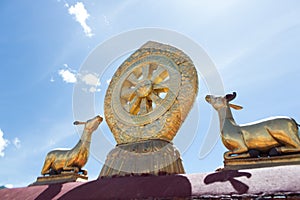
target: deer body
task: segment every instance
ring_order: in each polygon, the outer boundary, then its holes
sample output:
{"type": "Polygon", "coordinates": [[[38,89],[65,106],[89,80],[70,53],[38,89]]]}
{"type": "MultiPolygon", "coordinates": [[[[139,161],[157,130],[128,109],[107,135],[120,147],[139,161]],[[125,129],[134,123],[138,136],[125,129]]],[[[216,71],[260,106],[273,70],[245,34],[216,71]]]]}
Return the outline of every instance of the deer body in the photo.
{"type": "Polygon", "coordinates": [[[229,151],[224,154],[225,159],[242,158],[251,157],[249,150],[254,150],[267,153],[271,152],[272,156],[275,152],[279,154],[286,153],[300,152],[300,141],[298,135],[298,125],[294,119],[287,117],[274,117],[251,123],[242,125],[238,125],[233,118],[230,107],[240,109],[242,107],[228,103],[235,98],[236,94],[231,95],[227,95],[224,97],[216,97],[212,95],[207,95],[205,100],[209,103],[217,110],[219,115],[221,135],[223,144],[229,151]]]}
{"type": "Polygon", "coordinates": [[[80,124],[85,124],[85,126],[81,138],[74,148],[69,150],[65,150],[59,149],[51,151],[47,154],[41,173],[43,175],[53,173],[58,174],[62,171],[71,171],[78,172],[82,170],[84,174],[88,173],[86,171],[81,169],[86,163],[88,159],[91,139],[92,134],[98,127],[102,121],[102,117],[97,116],[91,119],[86,122],[74,122],[75,125],[80,124]]]}

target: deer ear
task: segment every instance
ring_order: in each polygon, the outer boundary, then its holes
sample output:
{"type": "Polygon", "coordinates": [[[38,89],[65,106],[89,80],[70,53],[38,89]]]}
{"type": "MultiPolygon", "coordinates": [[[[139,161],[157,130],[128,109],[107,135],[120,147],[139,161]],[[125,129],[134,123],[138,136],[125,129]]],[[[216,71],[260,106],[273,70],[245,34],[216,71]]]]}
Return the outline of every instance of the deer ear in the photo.
{"type": "Polygon", "coordinates": [[[76,121],[72,123],[75,125],[86,124],[86,122],[82,122],[76,121]]]}
{"type": "Polygon", "coordinates": [[[229,104],[230,107],[236,110],[240,110],[244,108],[243,107],[238,105],[233,104],[229,104]]]}

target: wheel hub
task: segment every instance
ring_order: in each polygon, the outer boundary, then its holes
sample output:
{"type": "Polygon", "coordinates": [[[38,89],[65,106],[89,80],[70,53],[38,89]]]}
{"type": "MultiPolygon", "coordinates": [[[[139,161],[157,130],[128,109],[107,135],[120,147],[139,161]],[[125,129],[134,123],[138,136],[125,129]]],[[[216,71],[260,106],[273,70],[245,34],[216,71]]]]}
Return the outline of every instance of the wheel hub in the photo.
{"type": "Polygon", "coordinates": [[[149,80],[145,80],[143,81],[136,86],[136,88],[135,92],[137,96],[141,98],[146,97],[152,92],[152,82],[149,80]]]}

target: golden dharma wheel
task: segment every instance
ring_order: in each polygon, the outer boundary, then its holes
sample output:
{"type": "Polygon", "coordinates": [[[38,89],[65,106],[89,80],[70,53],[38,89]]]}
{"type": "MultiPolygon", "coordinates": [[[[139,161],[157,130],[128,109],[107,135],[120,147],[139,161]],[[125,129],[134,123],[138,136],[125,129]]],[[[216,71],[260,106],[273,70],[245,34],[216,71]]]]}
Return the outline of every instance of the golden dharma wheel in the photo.
{"type": "Polygon", "coordinates": [[[162,44],[155,42],[148,42],[139,49],[123,62],[113,76],[105,96],[105,118],[118,144],[137,142],[152,139],[160,139],[170,141],[173,139],[192,106],[198,90],[198,79],[196,70],[192,62],[188,56],[181,51],[171,46],[162,44]]]}

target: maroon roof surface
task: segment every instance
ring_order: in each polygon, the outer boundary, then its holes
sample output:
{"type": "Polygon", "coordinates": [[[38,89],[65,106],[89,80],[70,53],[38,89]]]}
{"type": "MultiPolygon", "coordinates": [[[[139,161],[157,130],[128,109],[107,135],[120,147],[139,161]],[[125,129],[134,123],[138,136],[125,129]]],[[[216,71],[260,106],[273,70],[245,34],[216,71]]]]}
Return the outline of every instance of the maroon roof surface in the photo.
{"type": "Polygon", "coordinates": [[[146,199],[159,198],[164,199],[176,197],[189,198],[189,197],[200,198],[232,197],[232,196],[241,197],[269,196],[274,197],[291,196],[300,194],[300,165],[298,166],[285,166],[236,171],[236,170],[198,174],[160,176],[141,176],[106,178],[82,183],[78,182],[61,184],[57,184],[19,188],[7,189],[0,190],[0,200],[9,199],[44,199],[81,199],[141,199],[148,198],[146,199]]]}

